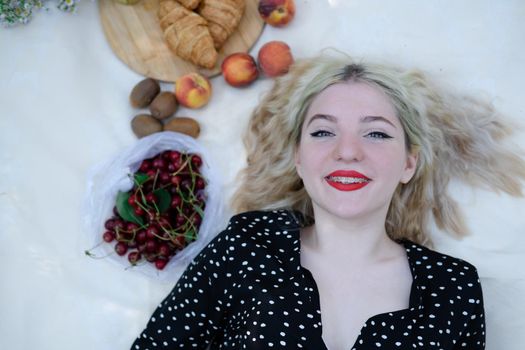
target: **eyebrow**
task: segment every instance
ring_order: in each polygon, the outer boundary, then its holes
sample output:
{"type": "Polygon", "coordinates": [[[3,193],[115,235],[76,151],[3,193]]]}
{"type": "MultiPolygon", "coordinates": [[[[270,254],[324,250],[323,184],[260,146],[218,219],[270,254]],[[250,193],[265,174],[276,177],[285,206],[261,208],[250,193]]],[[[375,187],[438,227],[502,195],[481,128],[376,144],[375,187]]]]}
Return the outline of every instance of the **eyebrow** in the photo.
{"type": "MultiPolygon", "coordinates": [[[[395,128],[397,128],[393,123],[386,118],[381,116],[365,116],[360,119],[360,122],[365,123],[369,123],[377,121],[384,122],[389,124],[395,128]]],[[[309,126],[313,121],[317,119],[321,119],[336,123],[337,119],[335,116],[323,114],[317,114],[313,116],[312,116],[310,120],[308,121],[307,126],[309,126]]]]}
{"type": "Polygon", "coordinates": [[[314,120],[319,119],[327,120],[332,122],[336,122],[337,118],[334,117],[334,116],[322,114],[314,114],[316,115],[312,116],[310,120],[308,121],[307,126],[308,127],[314,120]]]}
{"type": "Polygon", "coordinates": [[[376,121],[381,121],[389,124],[393,127],[396,128],[396,127],[391,121],[384,117],[380,116],[366,116],[359,121],[363,122],[368,123],[376,121]]]}

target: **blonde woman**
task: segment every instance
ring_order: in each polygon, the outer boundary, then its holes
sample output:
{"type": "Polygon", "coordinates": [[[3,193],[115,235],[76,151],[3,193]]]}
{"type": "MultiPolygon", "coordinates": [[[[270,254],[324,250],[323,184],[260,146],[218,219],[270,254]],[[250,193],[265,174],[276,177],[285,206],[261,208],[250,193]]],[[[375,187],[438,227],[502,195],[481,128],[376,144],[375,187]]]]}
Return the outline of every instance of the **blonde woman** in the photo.
{"type": "Polygon", "coordinates": [[[431,250],[427,226],[431,218],[444,230],[460,235],[466,232],[459,210],[444,189],[451,178],[459,178],[476,185],[486,184],[514,195],[521,195],[521,183],[525,177],[525,162],[500,142],[511,130],[490,107],[474,100],[448,95],[431,86],[422,73],[354,61],[348,57],[322,56],[297,62],[289,73],[278,80],[251,117],[245,140],[248,158],[233,204],[240,213],[232,218],[228,226],[201,252],[154,314],[143,333],[135,341],[132,349],[150,349],[154,347],[232,349],[413,349],[485,349],[485,323],[482,290],[475,267],[467,262],[431,250]]]}

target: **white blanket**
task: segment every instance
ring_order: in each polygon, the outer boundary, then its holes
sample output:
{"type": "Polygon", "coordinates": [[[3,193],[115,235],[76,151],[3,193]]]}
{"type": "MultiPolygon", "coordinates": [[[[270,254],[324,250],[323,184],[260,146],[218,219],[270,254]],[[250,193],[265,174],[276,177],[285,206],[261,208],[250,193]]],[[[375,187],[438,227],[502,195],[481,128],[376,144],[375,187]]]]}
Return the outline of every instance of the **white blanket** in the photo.
{"type": "MultiPolygon", "coordinates": [[[[29,25],[0,30],[0,311],[0,349],[127,349],[144,326],[154,308],[172,287],[100,260],[89,259],[83,253],[90,243],[82,229],[80,205],[89,168],[136,141],[129,123],[136,112],[128,103],[129,91],[142,77],[127,67],[112,52],[102,30],[96,2],[82,0],[75,15],[53,10],[38,12],[29,25]]],[[[297,15],[287,28],[266,27],[251,52],[255,55],[263,44],[271,40],[286,40],[296,57],[312,56],[325,47],[333,47],[359,57],[369,57],[427,70],[441,82],[456,90],[490,97],[498,109],[513,118],[524,122],[523,89],[525,74],[525,7],[521,0],[494,1],[488,0],[441,1],[387,0],[296,0],[297,15]]],[[[487,350],[522,350],[525,346],[525,228],[524,201],[455,183],[449,188],[462,205],[472,234],[461,242],[436,232],[437,249],[469,261],[478,267],[484,290],[487,319],[487,350]]],[[[271,84],[271,79],[261,79],[246,89],[230,88],[219,75],[212,79],[213,95],[209,104],[201,110],[180,110],[179,114],[196,118],[203,125],[200,140],[213,156],[224,180],[225,197],[229,197],[236,185],[235,176],[244,163],[241,135],[251,111],[271,84]]],[[[521,130],[514,141],[525,148],[524,134],[521,130]]]]}

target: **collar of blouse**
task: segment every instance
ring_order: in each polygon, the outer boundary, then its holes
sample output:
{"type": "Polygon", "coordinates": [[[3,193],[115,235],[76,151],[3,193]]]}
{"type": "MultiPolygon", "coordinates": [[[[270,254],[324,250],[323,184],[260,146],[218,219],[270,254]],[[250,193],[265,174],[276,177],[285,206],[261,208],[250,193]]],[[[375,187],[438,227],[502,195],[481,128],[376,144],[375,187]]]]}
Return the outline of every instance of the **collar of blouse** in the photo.
{"type": "MultiPolygon", "coordinates": [[[[426,253],[428,249],[407,239],[397,241],[403,245],[407,253],[408,261],[411,271],[413,280],[410,293],[409,308],[392,312],[388,312],[376,316],[387,315],[391,316],[398,313],[411,313],[420,311],[424,308],[423,301],[423,292],[427,287],[422,283],[425,277],[433,277],[427,273],[429,266],[424,262],[429,259],[426,253]]],[[[279,225],[282,231],[277,231],[273,233],[276,238],[294,238],[292,239],[282,239],[281,243],[274,246],[281,247],[278,252],[278,256],[282,256],[283,260],[288,260],[292,265],[292,270],[302,273],[306,273],[311,277],[311,273],[300,264],[300,228],[302,227],[303,217],[300,212],[292,211],[287,211],[292,220],[286,221],[279,225]],[[292,242],[290,249],[283,249],[283,247],[290,244],[292,242]],[[290,252],[294,253],[290,256],[290,252]]]]}

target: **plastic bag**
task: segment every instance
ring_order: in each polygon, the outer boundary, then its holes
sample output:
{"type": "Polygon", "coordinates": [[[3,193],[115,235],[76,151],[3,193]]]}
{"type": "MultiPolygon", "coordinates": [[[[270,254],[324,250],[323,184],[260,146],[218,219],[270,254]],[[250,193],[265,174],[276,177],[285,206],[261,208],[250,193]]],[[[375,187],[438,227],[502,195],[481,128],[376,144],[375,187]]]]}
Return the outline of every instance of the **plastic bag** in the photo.
{"type": "Polygon", "coordinates": [[[116,156],[116,157],[94,167],[88,174],[87,187],[83,208],[83,225],[90,236],[93,248],[88,251],[95,256],[102,256],[111,261],[132,271],[138,271],[156,279],[168,282],[176,282],[187,266],[206,244],[221,230],[222,218],[224,209],[219,177],[206,150],[194,139],[183,134],[168,131],[153,134],[142,139],[116,156]],[[114,243],[107,243],[102,240],[102,235],[105,230],[104,222],[112,216],[116,198],[119,191],[126,192],[132,188],[133,183],[129,175],[135,173],[144,159],[150,158],[166,150],[173,150],[201,155],[202,163],[200,171],[206,180],[205,194],[207,199],[203,217],[196,240],[191,243],[172,257],[163,270],[159,270],[151,263],[145,262],[132,266],[125,255],[120,257],[114,251],[114,243]]]}

